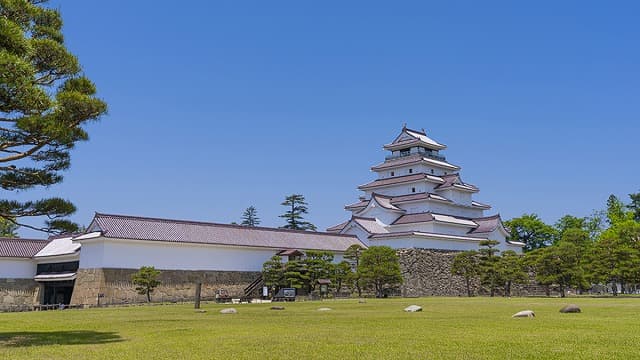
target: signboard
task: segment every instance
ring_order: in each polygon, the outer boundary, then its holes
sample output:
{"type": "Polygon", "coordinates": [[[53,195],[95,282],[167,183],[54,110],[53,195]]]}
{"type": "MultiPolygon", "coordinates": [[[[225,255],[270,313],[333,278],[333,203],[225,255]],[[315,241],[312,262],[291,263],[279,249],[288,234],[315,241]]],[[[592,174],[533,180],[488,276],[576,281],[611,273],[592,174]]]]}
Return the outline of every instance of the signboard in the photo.
{"type": "Polygon", "coordinates": [[[296,294],[296,289],[294,288],[285,288],[281,290],[283,290],[283,294],[284,298],[295,298],[296,294]]]}
{"type": "Polygon", "coordinates": [[[262,289],[262,296],[264,297],[268,297],[269,294],[269,290],[267,286],[263,286],[262,289]]]}

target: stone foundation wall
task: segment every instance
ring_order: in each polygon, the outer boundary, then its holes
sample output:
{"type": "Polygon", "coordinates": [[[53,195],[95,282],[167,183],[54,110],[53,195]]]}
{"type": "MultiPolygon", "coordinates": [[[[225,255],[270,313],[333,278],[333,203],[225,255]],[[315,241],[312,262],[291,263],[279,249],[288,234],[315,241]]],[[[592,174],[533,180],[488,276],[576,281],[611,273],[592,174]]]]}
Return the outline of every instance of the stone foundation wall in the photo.
{"type": "Polygon", "coordinates": [[[0,279],[0,310],[3,311],[19,310],[22,308],[28,308],[39,303],[40,293],[40,285],[32,279],[0,279]]]}
{"type": "MultiPolygon", "coordinates": [[[[397,251],[404,280],[401,290],[402,296],[408,297],[429,296],[467,296],[465,281],[463,277],[451,274],[451,267],[454,258],[459,252],[455,251],[428,249],[412,249],[401,249],[397,251]]],[[[472,285],[472,289],[476,295],[480,287],[476,280],[472,285]]]]}
{"type": "MultiPolygon", "coordinates": [[[[466,284],[463,277],[451,274],[451,266],[458,251],[429,249],[401,249],[397,251],[404,280],[401,290],[402,296],[408,297],[431,296],[467,296],[466,284]]],[[[547,296],[544,286],[536,285],[533,274],[529,274],[531,278],[528,285],[511,285],[511,296],[547,296]]],[[[474,295],[490,295],[490,290],[480,285],[479,279],[472,282],[470,287],[474,295]]],[[[495,296],[503,296],[505,290],[501,287],[496,289],[495,296]]],[[[558,295],[557,289],[552,288],[549,295],[558,295]]]]}
{"type": "MultiPolygon", "coordinates": [[[[161,285],[156,288],[151,296],[153,302],[170,302],[193,301],[195,294],[195,289],[198,282],[202,283],[201,296],[203,300],[214,300],[216,289],[225,288],[232,297],[242,297],[245,287],[255,280],[261,272],[218,271],[162,270],[159,278],[161,285]]],[[[99,300],[101,304],[117,304],[146,302],[146,297],[137,293],[135,286],[131,282],[131,275],[139,269],[119,269],[97,268],[95,269],[79,269],[75,284],[71,304],[78,304],[97,305],[99,293],[105,295],[99,300]]]]}

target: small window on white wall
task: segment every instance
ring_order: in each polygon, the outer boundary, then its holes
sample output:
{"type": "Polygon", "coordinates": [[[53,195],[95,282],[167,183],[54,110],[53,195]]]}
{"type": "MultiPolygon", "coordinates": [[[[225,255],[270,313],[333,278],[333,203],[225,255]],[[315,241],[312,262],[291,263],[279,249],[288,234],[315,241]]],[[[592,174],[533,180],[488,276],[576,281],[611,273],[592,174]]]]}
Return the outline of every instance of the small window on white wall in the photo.
{"type": "Polygon", "coordinates": [[[413,169],[411,168],[408,170],[409,174],[413,173],[413,169]]]}
{"type": "Polygon", "coordinates": [[[415,193],[416,192],[416,188],[414,187],[412,187],[411,190],[412,193],[415,193]]]}
{"type": "Polygon", "coordinates": [[[431,174],[434,174],[434,169],[430,169],[431,174]]]}
{"type": "Polygon", "coordinates": [[[395,174],[392,170],[390,173],[390,176],[394,176],[395,174]]]}

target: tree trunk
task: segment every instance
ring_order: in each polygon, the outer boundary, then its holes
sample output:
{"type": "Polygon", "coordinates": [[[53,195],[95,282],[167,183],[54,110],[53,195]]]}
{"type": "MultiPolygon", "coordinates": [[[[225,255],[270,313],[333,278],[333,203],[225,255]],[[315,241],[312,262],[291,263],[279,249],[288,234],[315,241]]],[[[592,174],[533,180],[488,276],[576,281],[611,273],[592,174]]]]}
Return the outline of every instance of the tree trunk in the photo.
{"type": "Polygon", "coordinates": [[[466,288],[468,297],[472,297],[472,295],[470,285],[470,278],[466,277],[465,279],[466,283],[466,288]]]}
{"type": "Polygon", "coordinates": [[[564,298],[565,296],[565,288],[563,284],[560,284],[559,286],[560,294],[561,298],[564,298]]]}
{"type": "Polygon", "coordinates": [[[151,300],[150,293],[150,289],[147,289],[146,293],[147,297],[147,300],[150,304],[151,300]]]}

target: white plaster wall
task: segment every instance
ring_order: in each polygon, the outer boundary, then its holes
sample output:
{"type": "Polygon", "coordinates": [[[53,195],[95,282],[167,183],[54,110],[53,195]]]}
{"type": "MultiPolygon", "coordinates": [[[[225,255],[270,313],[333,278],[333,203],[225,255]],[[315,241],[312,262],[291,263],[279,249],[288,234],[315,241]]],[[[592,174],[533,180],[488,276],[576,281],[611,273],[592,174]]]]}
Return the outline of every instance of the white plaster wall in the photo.
{"type": "Polygon", "coordinates": [[[462,236],[466,236],[469,231],[472,227],[464,227],[442,223],[435,223],[433,229],[434,233],[454,235],[462,236]]]}
{"type": "Polygon", "coordinates": [[[463,251],[470,250],[477,250],[479,241],[453,241],[413,237],[392,239],[372,239],[370,246],[381,246],[385,245],[396,249],[403,248],[417,248],[434,249],[457,250],[463,251]]]}
{"type": "Polygon", "coordinates": [[[30,259],[10,258],[0,258],[0,278],[5,279],[33,279],[36,273],[36,263],[30,259]]]}
{"type": "MultiPolygon", "coordinates": [[[[83,243],[80,258],[80,268],[124,268],[135,269],[144,266],[153,266],[157,269],[166,270],[196,270],[229,271],[261,271],[263,263],[277,253],[278,249],[229,247],[206,245],[132,240],[117,240],[107,239],[100,241],[88,243],[83,243]]],[[[335,257],[336,261],[342,261],[342,253],[337,253],[335,257]]]]}
{"type": "Polygon", "coordinates": [[[403,214],[393,211],[388,210],[381,207],[376,204],[375,207],[371,207],[367,208],[362,212],[357,214],[357,216],[362,217],[375,218],[380,222],[385,225],[391,224],[393,222],[403,214]]]}
{"type": "Polygon", "coordinates": [[[419,232],[430,232],[428,233],[434,232],[434,222],[428,222],[426,223],[417,223],[398,225],[393,225],[389,230],[393,233],[412,231],[419,232]]]}
{"type": "Polygon", "coordinates": [[[437,185],[426,181],[414,182],[416,183],[403,184],[395,185],[382,188],[375,189],[374,191],[370,190],[367,190],[366,193],[367,198],[370,198],[372,192],[376,191],[375,192],[379,194],[390,196],[395,196],[406,195],[411,194],[411,188],[414,187],[416,188],[416,192],[434,192],[434,187],[437,185]]]}
{"type": "Polygon", "coordinates": [[[101,241],[93,241],[91,242],[82,242],[81,245],[80,255],[79,268],[101,268],[104,261],[104,243],[101,241]]]}
{"type": "MultiPolygon", "coordinates": [[[[371,239],[369,246],[381,246],[385,245],[396,249],[403,248],[416,248],[439,249],[465,251],[470,250],[476,250],[480,249],[479,242],[484,239],[472,240],[459,240],[431,239],[419,237],[406,237],[408,238],[386,239],[371,239]]],[[[501,251],[512,250],[519,254],[523,253],[521,247],[508,244],[505,240],[494,237],[492,233],[490,239],[498,240],[501,243],[496,247],[501,251]]]]}
{"type": "Polygon", "coordinates": [[[359,227],[354,225],[355,226],[349,226],[340,233],[345,234],[354,235],[358,237],[358,239],[368,246],[369,244],[369,239],[368,236],[370,235],[359,227]]]}
{"type": "Polygon", "coordinates": [[[473,218],[475,217],[483,217],[483,209],[478,209],[468,208],[431,201],[423,201],[419,202],[401,204],[397,206],[408,211],[408,213],[419,213],[431,211],[432,212],[450,215],[473,218]]]}
{"type": "Polygon", "coordinates": [[[138,268],[142,266],[153,266],[158,269],[171,270],[209,270],[232,271],[261,271],[263,263],[276,253],[277,249],[245,248],[236,248],[206,245],[132,240],[116,240],[109,239],[100,241],[103,246],[85,246],[89,243],[82,243],[80,268],[138,268]]]}

